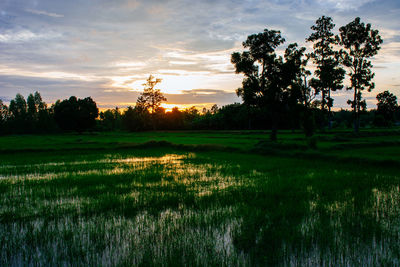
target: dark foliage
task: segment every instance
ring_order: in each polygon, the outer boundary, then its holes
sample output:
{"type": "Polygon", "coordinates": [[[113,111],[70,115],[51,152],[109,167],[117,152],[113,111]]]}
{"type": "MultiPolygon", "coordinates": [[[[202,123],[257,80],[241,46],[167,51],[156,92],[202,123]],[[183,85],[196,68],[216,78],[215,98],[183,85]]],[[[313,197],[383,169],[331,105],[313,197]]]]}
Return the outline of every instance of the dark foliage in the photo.
{"type": "Polygon", "coordinates": [[[270,116],[271,126],[271,140],[276,141],[279,122],[282,118],[281,115],[285,113],[289,110],[293,111],[298,101],[299,94],[296,94],[294,88],[298,88],[299,81],[301,81],[303,67],[306,63],[306,60],[302,59],[305,51],[304,47],[298,48],[296,44],[290,44],[285,51],[284,57],[277,56],[275,49],[286,41],[278,31],[265,29],[262,33],[250,35],[244,43],[243,41],[243,47],[249,49],[241,53],[237,52],[233,53],[230,60],[234,64],[236,73],[242,73],[245,77],[242,83],[242,87],[237,90],[238,96],[242,97],[244,103],[249,107],[257,107],[261,109],[266,109],[270,116]]]}
{"type": "MultiPolygon", "coordinates": [[[[341,90],[343,87],[343,82],[345,75],[345,70],[341,67],[339,59],[339,53],[333,47],[338,44],[338,38],[331,32],[335,26],[330,17],[321,16],[311,28],[313,32],[306,40],[309,42],[313,42],[314,51],[308,55],[313,61],[317,68],[314,73],[315,77],[311,79],[310,84],[315,90],[316,94],[321,94],[321,110],[325,111],[327,106],[328,108],[329,127],[331,127],[331,108],[333,105],[334,100],[331,96],[331,91],[341,90]]],[[[321,126],[324,127],[325,123],[324,121],[321,126]]]]}
{"type": "Polygon", "coordinates": [[[58,125],[62,130],[71,131],[75,131],[82,132],[89,129],[93,129],[96,124],[96,119],[98,116],[98,109],[96,103],[89,97],[82,99],[78,99],[74,96],[72,96],[67,100],[57,101],[54,107],[54,118],[58,125]]]}
{"type": "Polygon", "coordinates": [[[338,53],[333,47],[339,43],[332,32],[335,25],[330,17],[323,16],[316,21],[316,24],[310,28],[314,31],[306,40],[313,43],[314,51],[309,55],[317,67],[315,74],[316,78],[311,79],[312,88],[313,86],[318,93],[321,93],[321,109],[324,110],[328,107],[329,111],[333,104],[333,100],[330,95],[332,91],[340,90],[344,87],[342,83],[345,75],[344,69],[340,67],[340,63],[338,59],[338,53]]]}
{"type": "Polygon", "coordinates": [[[128,107],[128,109],[123,113],[122,118],[122,124],[124,128],[125,129],[129,131],[139,131],[148,130],[150,127],[148,118],[150,117],[150,113],[145,109],[142,109],[138,107],[132,108],[133,107],[128,107]]]}
{"type": "Polygon", "coordinates": [[[378,53],[382,40],[378,31],[371,28],[371,24],[363,24],[358,16],[355,20],[340,28],[340,43],[344,48],[340,53],[342,64],[350,70],[349,76],[350,76],[351,85],[348,90],[354,90],[354,95],[353,100],[348,100],[348,104],[350,104],[353,109],[354,115],[354,131],[358,132],[360,124],[360,111],[366,109],[366,104],[365,100],[362,100],[362,92],[365,88],[370,92],[375,86],[373,80],[374,74],[371,70],[373,66],[369,59],[378,53]]]}
{"type": "Polygon", "coordinates": [[[2,134],[13,133],[11,134],[20,133],[43,133],[56,131],[57,126],[55,124],[53,117],[53,108],[48,109],[46,103],[43,101],[39,92],[34,92],[36,93],[28,95],[27,102],[21,94],[16,95],[15,99],[11,100],[9,107],[8,107],[0,101],[0,133],[2,134]]]}
{"type": "Polygon", "coordinates": [[[374,122],[375,125],[380,126],[390,126],[395,122],[396,118],[396,111],[398,110],[397,97],[393,94],[388,91],[383,91],[385,92],[379,93],[376,97],[377,101],[378,99],[376,115],[374,122]]]}
{"type": "Polygon", "coordinates": [[[100,118],[99,126],[100,130],[107,131],[113,131],[121,129],[122,125],[122,115],[118,107],[114,108],[116,109],[109,109],[99,114],[100,118]]]}

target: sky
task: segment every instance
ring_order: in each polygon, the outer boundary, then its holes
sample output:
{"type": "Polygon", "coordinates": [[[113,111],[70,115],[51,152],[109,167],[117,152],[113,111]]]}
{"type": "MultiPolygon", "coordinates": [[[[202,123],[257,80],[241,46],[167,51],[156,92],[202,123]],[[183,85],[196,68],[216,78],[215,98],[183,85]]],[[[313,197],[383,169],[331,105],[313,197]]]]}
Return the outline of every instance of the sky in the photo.
{"type": "MultiPolygon", "coordinates": [[[[295,42],[311,51],[313,45],[304,41],[313,32],[310,28],[321,15],[330,16],[336,25],[334,32],[357,17],[379,31],[384,41],[378,55],[373,58],[376,88],[370,93],[364,93],[369,108],[375,108],[377,93],[388,90],[400,98],[400,0],[232,0],[112,0],[0,0],[0,98],[6,103],[18,93],[25,96],[38,90],[46,103],[53,103],[58,99],[64,99],[74,95],[80,98],[91,96],[101,109],[134,105],[138,96],[143,89],[142,85],[150,74],[163,80],[158,87],[168,99],[164,107],[209,107],[214,104],[220,106],[241,101],[234,91],[241,86],[243,76],[236,74],[229,58],[234,51],[243,51],[242,44],[248,35],[261,32],[265,29],[280,30],[286,41],[277,51],[282,52],[289,43],[295,42]]],[[[334,108],[349,108],[346,102],[352,95],[351,91],[342,90],[334,94],[334,108]]]]}

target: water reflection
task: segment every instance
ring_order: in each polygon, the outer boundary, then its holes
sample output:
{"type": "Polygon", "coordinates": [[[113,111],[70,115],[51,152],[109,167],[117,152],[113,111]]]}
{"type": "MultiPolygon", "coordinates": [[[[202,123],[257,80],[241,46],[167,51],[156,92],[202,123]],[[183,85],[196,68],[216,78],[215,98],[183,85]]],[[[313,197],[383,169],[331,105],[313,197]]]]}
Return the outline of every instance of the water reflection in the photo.
{"type": "Polygon", "coordinates": [[[290,170],[268,171],[220,161],[198,160],[196,153],[183,154],[168,154],[158,157],[135,157],[117,154],[105,155],[103,159],[18,165],[0,165],[2,196],[0,200],[0,219],[10,216],[11,223],[0,221],[0,240],[10,240],[0,252],[3,265],[34,265],[32,251],[39,251],[39,261],[60,265],[51,257],[60,252],[69,264],[86,258],[95,265],[156,265],[174,262],[184,265],[262,266],[266,265],[315,266],[359,266],[400,265],[400,190],[395,181],[379,184],[366,173],[357,178],[352,171],[290,170]],[[97,250],[90,248],[97,243],[97,250]]]}

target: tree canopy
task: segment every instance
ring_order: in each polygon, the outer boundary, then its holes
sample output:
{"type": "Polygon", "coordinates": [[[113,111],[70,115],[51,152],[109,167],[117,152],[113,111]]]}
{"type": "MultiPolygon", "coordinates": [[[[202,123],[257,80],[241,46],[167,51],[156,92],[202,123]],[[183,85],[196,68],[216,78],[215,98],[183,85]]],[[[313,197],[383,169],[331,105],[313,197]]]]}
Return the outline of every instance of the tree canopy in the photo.
{"type": "Polygon", "coordinates": [[[350,104],[353,109],[354,115],[354,129],[357,133],[359,129],[359,113],[366,108],[366,102],[362,98],[362,92],[365,88],[370,92],[375,86],[373,81],[374,74],[371,69],[373,68],[370,58],[377,54],[380,48],[381,43],[383,42],[379,34],[379,31],[372,29],[371,24],[364,24],[358,16],[355,20],[344,26],[340,27],[340,44],[345,48],[341,50],[341,57],[343,65],[350,69],[349,73],[351,85],[347,88],[354,91],[354,95],[353,100],[348,100],[348,104],[350,104]]]}
{"type": "Polygon", "coordinates": [[[298,48],[297,44],[290,44],[285,51],[284,57],[277,55],[275,49],[280,45],[284,43],[285,39],[281,36],[280,31],[265,29],[262,33],[250,35],[244,43],[243,41],[243,47],[249,49],[241,53],[237,51],[231,55],[231,61],[235,67],[236,73],[242,73],[245,77],[242,83],[242,87],[237,90],[237,95],[241,97],[246,105],[267,108],[270,112],[272,125],[271,140],[276,141],[277,125],[282,108],[288,107],[292,94],[293,85],[301,80],[302,66],[307,63],[302,58],[304,54],[305,48],[298,48]]]}
{"type": "Polygon", "coordinates": [[[162,79],[156,78],[151,75],[149,77],[143,85],[144,86],[144,90],[138,98],[136,104],[136,105],[139,109],[143,109],[147,110],[151,113],[154,113],[160,106],[163,101],[167,101],[166,97],[161,93],[160,89],[155,89],[155,86],[160,83],[161,83],[162,79]]]}
{"type": "Polygon", "coordinates": [[[398,108],[397,97],[393,94],[386,90],[386,91],[380,93],[375,97],[378,101],[377,106],[377,114],[382,116],[383,120],[384,120],[383,124],[385,125],[390,124],[395,120],[395,112],[396,112],[398,108]]]}
{"type": "Polygon", "coordinates": [[[54,116],[55,120],[61,129],[66,130],[70,130],[82,132],[83,131],[94,127],[96,122],[95,120],[98,116],[98,109],[96,104],[91,97],[87,97],[83,99],[78,99],[74,96],[72,96],[68,99],[56,103],[54,107],[54,116]]]}
{"type": "Polygon", "coordinates": [[[306,40],[313,43],[313,51],[309,55],[310,57],[316,65],[316,69],[314,73],[315,78],[311,79],[310,85],[315,89],[317,94],[321,93],[321,109],[325,111],[328,106],[329,113],[333,104],[333,98],[331,98],[331,91],[339,90],[343,88],[343,82],[345,75],[345,71],[340,65],[338,58],[338,52],[334,50],[334,46],[338,44],[338,40],[332,32],[335,25],[330,17],[321,16],[311,28],[313,32],[306,40]]]}

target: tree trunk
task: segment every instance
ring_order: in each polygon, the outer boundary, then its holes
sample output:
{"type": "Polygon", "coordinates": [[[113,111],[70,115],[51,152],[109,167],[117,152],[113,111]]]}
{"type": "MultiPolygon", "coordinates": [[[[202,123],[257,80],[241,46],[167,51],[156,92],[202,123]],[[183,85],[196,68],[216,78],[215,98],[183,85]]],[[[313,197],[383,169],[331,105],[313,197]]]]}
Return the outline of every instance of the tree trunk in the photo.
{"type": "MultiPolygon", "coordinates": [[[[331,106],[329,103],[328,108],[328,129],[331,130],[332,128],[332,117],[331,110],[331,106]]],[[[331,92],[331,89],[329,87],[328,92],[328,97],[330,101],[331,92]]]]}
{"type": "Polygon", "coordinates": [[[354,132],[357,133],[359,132],[359,118],[358,107],[359,105],[357,97],[357,91],[358,91],[357,87],[355,87],[354,92],[353,113],[354,111],[354,132]]]}

